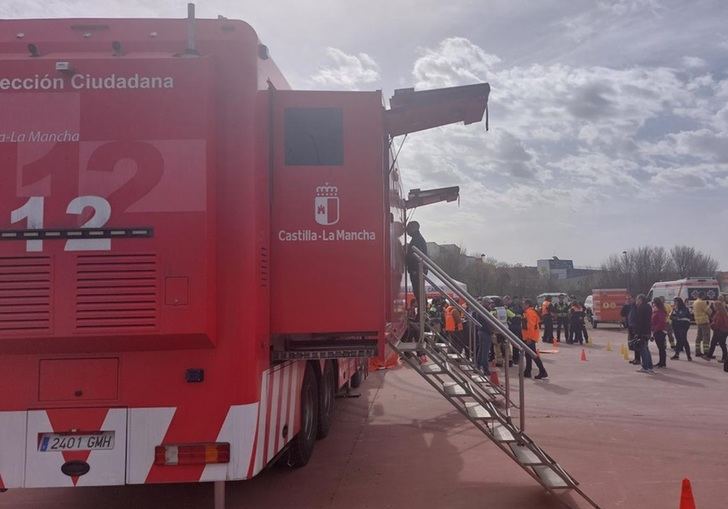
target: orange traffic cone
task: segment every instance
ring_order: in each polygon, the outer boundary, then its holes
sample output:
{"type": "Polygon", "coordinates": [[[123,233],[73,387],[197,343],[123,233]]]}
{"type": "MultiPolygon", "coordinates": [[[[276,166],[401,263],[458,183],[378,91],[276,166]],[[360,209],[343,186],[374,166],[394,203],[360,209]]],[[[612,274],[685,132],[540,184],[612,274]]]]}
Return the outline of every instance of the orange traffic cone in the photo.
{"type": "Polygon", "coordinates": [[[586,352],[585,354],[585,349],[582,349],[580,357],[581,362],[582,361],[587,361],[586,352]]]}
{"type": "Polygon", "coordinates": [[[490,382],[495,385],[500,385],[498,374],[498,371],[496,370],[492,370],[490,376],[490,382]]]}
{"type": "Polygon", "coordinates": [[[690,480],[686,478],[682,482],[682,486],[679,509],[696,509],[696,507],[692,492],[690,480]]]}

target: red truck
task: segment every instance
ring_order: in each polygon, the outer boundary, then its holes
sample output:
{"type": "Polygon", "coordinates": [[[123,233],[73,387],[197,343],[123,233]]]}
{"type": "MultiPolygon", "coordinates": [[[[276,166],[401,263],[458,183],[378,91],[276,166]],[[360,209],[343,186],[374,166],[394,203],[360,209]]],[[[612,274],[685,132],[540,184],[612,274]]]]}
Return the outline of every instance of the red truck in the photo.
{"type": "Polygon", "coordinates": [[[585,303],[587,310],[592,309],[589,314],[589,318],[592,323],[593,328],[597,328],[599,323],[609,323],[622,324],[621,310],[627,299],[629,294],[627,289],[593,289],[591,294],[587,299],[585,303]]]}
{"type": "Polygon", "coordinates": [[[276,459],[303,466],[311,456],[316,438],[328,434],[337,389],[362,382],[366,358],[383,353],[385,340],[400,337],[405,327],[403,279],[405,202],[400,171],[391,154],[395,136],[459,121],[478,122],[483,116],[489,90],[487,84],[432,91],[398,90],[385,110],[381,92],[292,91],[253,29],[241,20],[196,20],[191,16],[186,20],[61,19],[0,21],[0,465],[0,488],[218,481],[251,478],[276,459]]]}

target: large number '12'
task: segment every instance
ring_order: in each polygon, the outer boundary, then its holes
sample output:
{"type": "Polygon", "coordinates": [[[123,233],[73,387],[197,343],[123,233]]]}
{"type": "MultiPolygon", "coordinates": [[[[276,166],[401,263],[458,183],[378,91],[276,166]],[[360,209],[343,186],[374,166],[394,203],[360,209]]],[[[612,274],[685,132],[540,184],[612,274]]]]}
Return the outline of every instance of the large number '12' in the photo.
{"type": "MultiPolygon", "coordinates": [[[[101,228],[107,223],[111,215],[111,207],[109,202],[104,198],[98,196],[88,195],[74,198],[67,206],[66,213],[78,215],[82,214],[85,208],[90,207],[95,211],[90,219],[80,227],[86,229],[101,228]]],[[[43,229],[44,217],[44,203],[45,197],[34,196],[29,198],[25,204],[11,212],[11,223],[17,223],[27,219],[26,225],[28,229],[43,229]]],[[[97,239],[68,239],[65,244],[64,251],[107,251],[111,249],[111,239],[105,238],[97,239]]],[[[43,248],[43,240],[26,240],[26,252],[41,252],[43,248]]]]}

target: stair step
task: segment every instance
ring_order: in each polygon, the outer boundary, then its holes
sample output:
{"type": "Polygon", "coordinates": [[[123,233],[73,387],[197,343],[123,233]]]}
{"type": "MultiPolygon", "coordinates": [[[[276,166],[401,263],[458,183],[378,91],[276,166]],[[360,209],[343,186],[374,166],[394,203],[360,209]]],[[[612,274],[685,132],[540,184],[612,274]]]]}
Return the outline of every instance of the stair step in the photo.
{"type": "Polygon", "coordinates": [[[445,373],[445,371],[442,367],[435,363],[430,363],[420,366],[420,369],[423,373],[428,374],[438,374],[445,373]]]}
{"type": "Polygon", "coordinates": [[[551,466],[545,465],[541,465],[539,466],[533,466],[533,470],[544,483],[544,484],[550,488],[557,489],[569,488],[570,486],[551,466]]]}
{"type": "Polygon", "coordinates": [[[502,442],[515,442],[516,438],[507,427],[502,424],[498,422],[494,422],[492,431],[493,435],[497,441],[502,442]]]}
{"type": "Polygon", "coordinates": [[[470,395],[470,392],[465,388],[456,382],[449,382],[443,384],[444,392],[449,395],[454,396],[463,396],[470,395]]]}
{"type": "Polygon", "coordinates": [[[524,445],[520,445],[517,443],[510,443],[509,446],[513,452],[519,463],[523,465],[541,465],[544,463],[528,446],[524,445]]]}
{"type": "Polygon", "coordinates": [[[415,342],[401,342],[395,347],[401,352],[424,352],[424,345],[420,345],[419,343],[415,342]]]}
{"type": "Polygon", "coordinates": [[[500,392],[494,388],[492,382],[482,375],[478,374],[471,375],[471,380],[474,382],[485,385],[484,389],[486,393],[493,396],[500,395],[500,392]]]}
{"type": "Polygon", "coordinates": [[[476,402],[466,402],[465,404],[466,410],[469,416],[474,419],[493,419],[494,417],[487,408],[476,402]]]}

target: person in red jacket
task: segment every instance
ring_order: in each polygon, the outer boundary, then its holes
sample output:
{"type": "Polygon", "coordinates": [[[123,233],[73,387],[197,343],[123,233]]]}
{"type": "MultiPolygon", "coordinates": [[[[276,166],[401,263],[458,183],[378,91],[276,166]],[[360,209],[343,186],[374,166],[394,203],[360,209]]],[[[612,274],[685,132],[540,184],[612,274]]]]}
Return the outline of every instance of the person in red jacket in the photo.
{"type": "MultiPolygon", "coordinates": [[[[527,346],[536,353],[537,351],[536,344],[540,338],[539,324],[540,320],[538,312],[534,309],[531,300],[527,299],[523,302],[525,307],[522,322],[523,338],[527,346]]],[[[538,379],[547,378],[548,375],[540,358],[536,357],[535,362],[540,372],[533,378],[538,379]]],[[[531,374],[532,360],[530,355],[524,353],[526,360],[526,366],[524,372],[525,377],[530,378],[531,374]]]]}
{"type": "Polygon", "coordinates": [[[667,313],[664,303],[661,299],[658,298],[653,300],[653,308],[651,322],[651,329],[659,354],[659,361],[656,365],[657,368],[666,368],[666,346],[667,313]]]}

